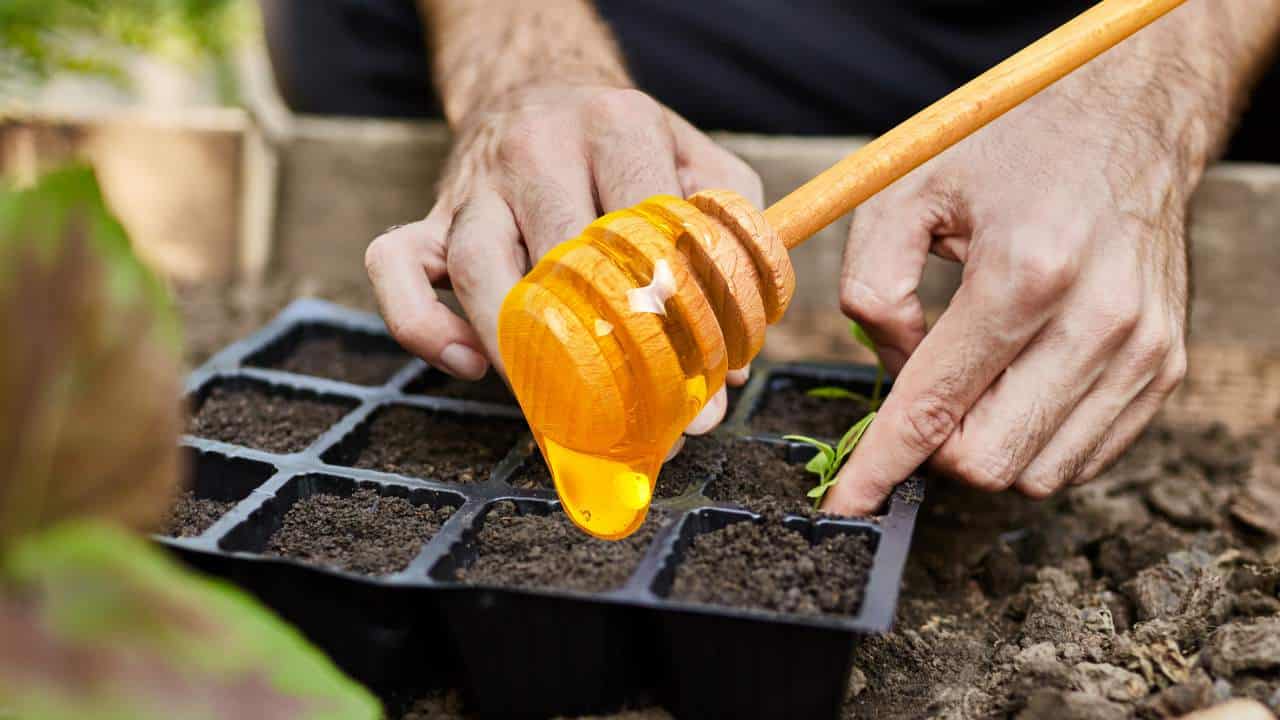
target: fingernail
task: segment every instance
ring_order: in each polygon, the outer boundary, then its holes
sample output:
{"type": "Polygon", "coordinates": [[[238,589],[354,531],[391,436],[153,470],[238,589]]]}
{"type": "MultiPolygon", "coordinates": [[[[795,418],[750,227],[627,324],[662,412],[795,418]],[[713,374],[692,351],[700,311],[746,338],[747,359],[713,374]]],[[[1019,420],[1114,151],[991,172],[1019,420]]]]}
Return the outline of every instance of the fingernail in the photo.
{"type": "Polygon", "coordinates": [[[470,380],[479,380],[487,370],[487,361],[478,353],[465,345],[454,343],[447,346],[440,354],[439,361],[445,371],[460,378],[470,380]]]}
{"type": "Polygon", "coordinates": [[[723,418],[727,405],[727,392],[722,388],[708,402],[686,429],[686,434],[697,435],[704,434],[713,429],[723,418]]]}

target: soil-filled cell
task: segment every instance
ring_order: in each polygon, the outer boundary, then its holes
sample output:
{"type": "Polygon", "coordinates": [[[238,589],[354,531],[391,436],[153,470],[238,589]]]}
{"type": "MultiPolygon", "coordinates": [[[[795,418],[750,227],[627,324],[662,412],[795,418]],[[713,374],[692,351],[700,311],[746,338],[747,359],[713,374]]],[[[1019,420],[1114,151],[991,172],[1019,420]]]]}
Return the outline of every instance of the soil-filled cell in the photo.
{"type": "Polygon", "coordinates": [[[466,484],[482,482],[488,479],[493,469],[516,444],[526,427],[522,421],[506,418],[463,416],[441,411],[405,406],[391,406],[377,411],[351,435],[326,454],[325,460],[330,463],[370,469],[437,481],[466,484]]]}
{"type": "MultiPolygon", "coordinates": [[[[653,493],[654,500],[672,498],[697,489],[706,481],[720,473],[725,463],[725,441],[719,437],[703,436],[687,437],[683,448],[674,458],[664,465],[656,481],[653,493]]],[[[554,489],[554,484],[541,453],[535,450],[511,480],[512,486],[524,489],[554,489]]]]}
{"type": "Polygon", "coordinates": [[[285,557],[368,575],[385,575],[403,570],[457,509],[451,505],[434,506],[411,498],[381,493],[373,487],[361,487],[348,494],[319,492],[298,498],[283,516],[279,526],[267,541],[264,554],[285,557]]]}
{"type": "Polygon", "coordinates": [[[603,593],[623,586],[645,553],[656,532],[669,518],[660,511],[651,511],[647,520],[636,533],[621,541],[607,541],[591,537],[576,527],[562,511],[544,503],[529,503],[522,506],[510,501],[499,501],[487,510],[475,535],[450,561],[456,578],[462,582],[603,593]]]}
{"type": "Polygon", "coordinates": [[[707,497],[717,501],[734,503],[754,512],[779,512],[808,514],[813,511],[812,500],[805,495],[817,482],[817,476],[805,470],[803,463],[787,462],[786,447],[743,440],[729,440],[725,451],[727,458],[723,472],[717,475],[706,488],[707,497]]]}
{"type": "Polygon", "coordinates": [[[236,381],[216,384],[205,393],[190,421],[188,431],[191,435],[278,453],[298,452],[305,449],[356,405],[356,401],[246,382],[236,381]]]}
{"type": "Polygon", "coordinates": [[[410,356],[390,339],[384,336],[321,325],[302,325],[246,360],[245,365],[281,370],[293,373],[326,378],[359,385],[375,386],[384,384],[410,360],[410,356]]]}
{"type": "Polygon", "coordinates": [[[814,396],[809,392],[819,388],[837,388],[869,398],[873,389],[870,384],[831,380],[823,380],[795,375],[779,374],[769,379],[768,387],[748,423],[751,431],[778,435],[793,434],[810,436],[822,439],[838,439],[854,424],[864,417],[870,408],[862,398],[814,396]]]}
{"type": "Polygon", "coordinates": [[[495,372],[490,372],[478,381],[467,381],[455,378],[437,370],[428,368],[419,375],[405,387],[405,394],[440,397],[508,405],[515,405],[517,401],[507,386],[495,372]]]}
{"type": "Polygon", "coordinates": [[[184,488],[175,501],[166,524],[158,531],[172,537],[193,537],[201,534],[251,492],[267,480],[276,471],[272,465],[243,458],[233,458],[212,452],[202,452],[187,447],[184,451],[184,466],[190,472],[184,488]]]}
{"type": "Polygon", "coordinates": [[[738,517],[715,529],[694,527],[705,522],[706,514],[690,518],[679,544],[681,549],[670,587],[669,597],[676,600],[805,615],[825,614],[856,615],[861,605],[875,549],[866,532],[858,530],[841,530],[797,528],[783,524],[777,516],[757,521],[738,517]],[[812,542],[807,532],[816,536],[812,542]]]}

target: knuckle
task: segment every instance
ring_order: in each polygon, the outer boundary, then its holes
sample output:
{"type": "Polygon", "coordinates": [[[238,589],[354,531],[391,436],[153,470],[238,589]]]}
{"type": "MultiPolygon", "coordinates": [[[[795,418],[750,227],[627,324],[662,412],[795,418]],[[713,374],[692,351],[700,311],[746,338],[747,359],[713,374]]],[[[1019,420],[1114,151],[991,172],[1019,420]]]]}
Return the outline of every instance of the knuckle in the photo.
{"type": "Polygon", "coordinates": [[[1156,390],[1162,394],[1168,395],[1178,388],[1185,379],[1188,371],[1188,360],[1185,348],[1180,344],[1171,350],[1161,375],[1156,379],[1156,390]]]}
{"type": "Polygon", "coordinates": [[[901,323],[907,320],[904,304],[890,301],[879,291],[859,279],[850,278],[841,284],[839,301],[842,311],[846,316],[865,327],[882,327],[901,323]]]}
{"type": "Polygon", "coordinates": [[[366,248],[364,258],[365,269],[368,274],[372,275],[379,271],[386,261],[390,244],[394,242],[391,233],[385,233],[373,239],[366,248]]]}
{"type": "Polygon", "coordinates": [[[1036,243],[1029,245],[1017,255],[1013,269],[1013,288],[1018,297],[1033,299],[1052,300],[1062,296],[1076,280],[1079,270],[1079,260],[1064,247],[1067,243],[1036,243]]]}
{"type": "Polygon", "coordinates": [[[1140,303],[1135,299],[1124,297],[1115,300],[1095,310],[1093,314],[1095,321],[1101,329],[1102,339],[1109,341],[1121,342],[1131,336],[1137,328],[1141,317],[1140,303]]]}
{"type": "Polygon", "coordinates": [[[607,124],[614,124],[633,121],[637,119],[650,119],[662,112],[657,102],[643,92],[633,89],[613,89],[596,94],[585,103],[585,111],[589,117],[607,124]]]}
{"type": "Polygon", "coordinates": [[[1015,480],[1011,458],[1005,453],[986,451],[988,452],[969,452],[959,455],[954,462],[952,472],[961,481],[977,489],[990,492],[997,492],[1007,489],[1015,480]]]}
{"type": "Polygon", "coordinates": [[[403,346],[416,348],[422,346],[422,341],[427,339],[422,330],[425,324],[424,319],[417,311],[403,309],[398,312],[390,314],[385,318],[387,328],[391,335],[403,346]]]}
{"type": "Polygon", "coordinates": [[[910,402],[904,413],[904,422],[900,424],[901,440],[908,449],[923,456],[931,454],[949,438],[958,426],[961,414],[946,400],[935,395],[926,395],[910,402]]]}
{"type": "Polygon", "coordinates": [[[1172,349],[1173,343],[1172,338],[1168,332],[1163,329],[1150,329],[1145,331],[1139,330],[1133,342],[1132,351],[1135,366],[1144,368],[1159,367],[1164,364],[1172,349]]]}
{"type": "Polygon", "coordinates": [[[527,113],[522,113],[513,119],[499,138],[496,145],[496,157],[501,164],[511,167],[526,167],[536,164],[540,145],[553,129],[549,127],[548,120],[543,116],[527,113]]]}

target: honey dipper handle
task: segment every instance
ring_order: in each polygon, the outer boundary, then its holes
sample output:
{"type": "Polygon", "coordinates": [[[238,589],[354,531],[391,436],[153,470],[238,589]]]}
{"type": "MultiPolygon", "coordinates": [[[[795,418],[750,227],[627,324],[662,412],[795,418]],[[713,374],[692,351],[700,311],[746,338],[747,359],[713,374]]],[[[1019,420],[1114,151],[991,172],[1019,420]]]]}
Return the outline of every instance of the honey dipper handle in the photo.
{"type": "Polygon", "coordinates": [[[1104,0],[1098,4],[941,99],[827,169],[767,209],[763,214],[788,248],[794,248],[879,191],[980,128],[1178,6],[1185,0],[1104,0]]]}

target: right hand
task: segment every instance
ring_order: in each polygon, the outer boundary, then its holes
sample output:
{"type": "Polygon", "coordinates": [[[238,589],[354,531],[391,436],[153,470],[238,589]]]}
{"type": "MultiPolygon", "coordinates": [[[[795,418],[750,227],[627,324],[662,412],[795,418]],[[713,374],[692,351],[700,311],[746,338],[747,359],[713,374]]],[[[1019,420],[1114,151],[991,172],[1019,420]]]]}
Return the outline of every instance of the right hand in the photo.
{"type": "MultiPolygon", "coordinates": [[[[485,375],[490,363],[505,376],[497,346],[497,322],[501,305],[509,289],[553,246],[576,235],[600,214],[628,207],[658,193],[685,197],[705,188],[723,188],[736,191],[759,207],[764,199],[760,179],[751,168],[674,113],[640,91],[613,87],[557,85],[527,87],[480,106],[457,124],[455,144],[433,208],[423,220],[389,230],[369,244],[365,264],[389,330],[406,349],[453,376],[474,381],[485,375]],[[458,316],[439,300],[434,288],[452,286],[469,319],[458,316]]],[[[694,434],[710,430],[722,419],[726,405],[723,389],[688,428],[694,434]]],[[[730,372],[729,384],[742,384],[746,370],[730,372]]]]}

